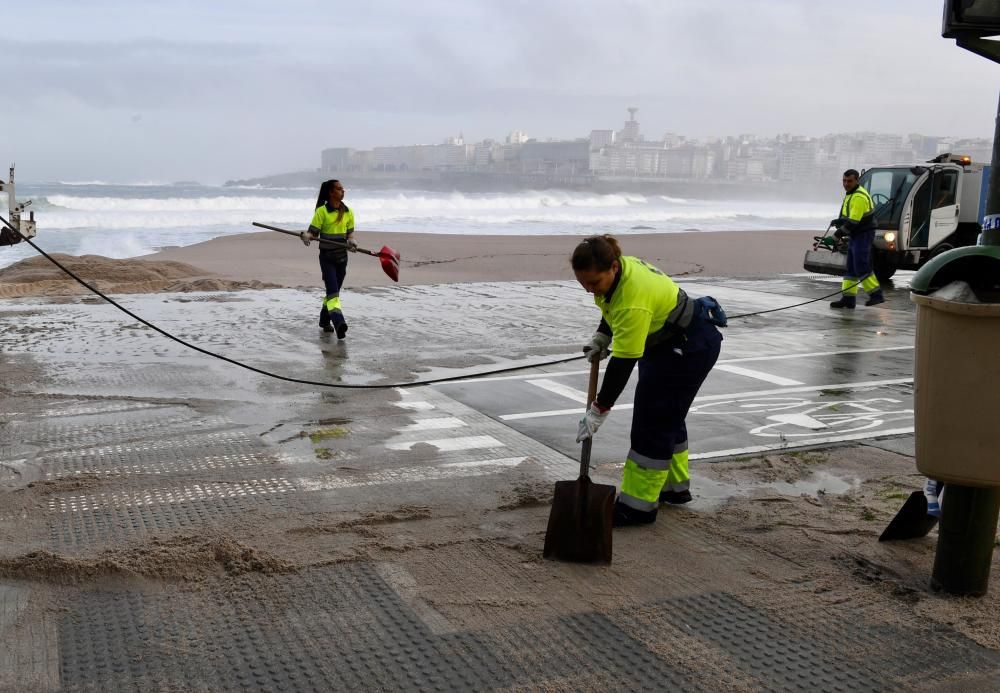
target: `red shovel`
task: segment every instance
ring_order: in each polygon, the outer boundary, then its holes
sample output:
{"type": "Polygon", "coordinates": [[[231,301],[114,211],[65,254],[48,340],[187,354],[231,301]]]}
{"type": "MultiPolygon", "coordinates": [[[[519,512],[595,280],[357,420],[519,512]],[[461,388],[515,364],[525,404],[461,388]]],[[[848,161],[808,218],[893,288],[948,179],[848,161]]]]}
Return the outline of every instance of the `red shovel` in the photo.
{"type": "Polygon", "coordinates": [[[356,248],[356,252],[358,252],[379,258],[381,266],[386,275],[390,277],[394,282],[398,282],[399,270],[400,254],[396,251],[387,246],[383,246],[379,251],[375,252],[359,247],[356,248]]]}
{"type": "MultiPolygon", "coordinates": [[[[400,254],[388,246],[384,246],[377,252],[357,247],[355,251],[368,255],[379,258],[381,266],[386,275],[395,282],[398,282],[400,254]]],[[[254,226],[298,237],[300,237],[300,232],[292,231],[256,222],[251,222],[254,226]]],[[[321,246],[324,241],[320,240],[321,246]]]]}

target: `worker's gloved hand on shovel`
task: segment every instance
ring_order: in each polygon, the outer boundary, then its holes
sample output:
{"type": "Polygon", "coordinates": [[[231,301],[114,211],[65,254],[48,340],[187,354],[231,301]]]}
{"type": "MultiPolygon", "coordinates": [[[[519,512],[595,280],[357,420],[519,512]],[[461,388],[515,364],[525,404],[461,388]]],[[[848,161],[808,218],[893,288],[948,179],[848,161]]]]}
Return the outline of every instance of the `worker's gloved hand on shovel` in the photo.
{"type": "Polygon", "coordinates": [[[304,231],[300,233],[300,237],[302,241],[305,246],[309,246],[313,239],[309,231],[304,231]]]}
{"type": "Polygon", "coordinates": [[[347,250],[350,252],[356,252],[358,247],[357,242],[352,238],[348,238],[346,242],[347,244],[347,250]]]}
{"type": "Polygon", "coordinates": [[[608,347],[611,341],[611,337],[600,332],[595,332],[589,343],[583,347],[583,352],[587,361],[593,363],[595,359],[602,360],[608,357],[609,353],[608,347]]]}
{"type": "Polygon", "coordinates": [[[595,401],[590,406],[586,413],[579,423],[579,427],[576,441],[581,442],[592,437],[607,418],[611,409],[602,407],[595,401]]]}

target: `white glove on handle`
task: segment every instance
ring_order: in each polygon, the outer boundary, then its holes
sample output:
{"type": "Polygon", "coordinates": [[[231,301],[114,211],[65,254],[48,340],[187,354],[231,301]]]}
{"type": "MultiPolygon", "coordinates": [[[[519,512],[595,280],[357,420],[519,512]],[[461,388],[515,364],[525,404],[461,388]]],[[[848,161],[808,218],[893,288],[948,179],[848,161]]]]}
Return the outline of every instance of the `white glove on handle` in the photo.
{"type": "Polygon", "coordinates": [[[300,233],[300,237],[302,241],[305,246],[309,246],[311,242],[312,237],[309,231],[304,231],[300,233]]]}
{"type": "Polygon", "coordinates": [[[576,441],[581,442],[593,436],[609,415],[611,409],[603,409],[595,400],[589,408],[584,416],[580,421],[576,441]]]}
{"type": "Polygon", "coordinates": [[[609,353],[608,348],[611,342],[611,337],[600,332],[595,332],[589,343],[583,347],[583,351],[588,362],[593,363],[594,359],[602,360],[608,357],[609,353]]]}
{"type": "Polygon", "coordinates": [[[356,241],[352,238],[347,238],[347,250],[351,252],[356,252],[358,247],[356,241]]]}

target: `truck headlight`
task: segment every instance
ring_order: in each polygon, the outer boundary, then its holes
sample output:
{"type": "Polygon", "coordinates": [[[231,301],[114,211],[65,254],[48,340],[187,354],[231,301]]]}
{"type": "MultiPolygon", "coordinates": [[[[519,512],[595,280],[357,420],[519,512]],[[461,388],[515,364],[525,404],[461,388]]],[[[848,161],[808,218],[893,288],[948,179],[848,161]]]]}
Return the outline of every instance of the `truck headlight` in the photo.
{"type": "Polygon", "coordinates": [[[895,240],[896,236],[894,232],[886,232],[883,237],[885,242],[889,243],[893,243],[895,240]]]}

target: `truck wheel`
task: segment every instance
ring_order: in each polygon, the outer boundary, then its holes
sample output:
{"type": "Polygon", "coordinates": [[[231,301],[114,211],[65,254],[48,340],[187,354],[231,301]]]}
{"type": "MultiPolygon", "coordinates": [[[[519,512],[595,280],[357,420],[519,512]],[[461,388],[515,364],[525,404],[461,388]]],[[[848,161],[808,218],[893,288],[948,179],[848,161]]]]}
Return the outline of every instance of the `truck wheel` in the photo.
{"type": "Polygon", "coordinates": [[[948,243],[942,243],[937,246],[934,249],[929,255],[928,260],[936,257],[944,253],[954,249],[954,246],[948,243]]]}
{"type": "Polygon", "coordinates": [[[872,260],[873,266],[873,272],[880,283],[888,281],[894,274],[897,268],[893,259],[889,254],[882,250],[873,250],[872,260]]]}

